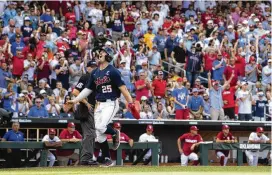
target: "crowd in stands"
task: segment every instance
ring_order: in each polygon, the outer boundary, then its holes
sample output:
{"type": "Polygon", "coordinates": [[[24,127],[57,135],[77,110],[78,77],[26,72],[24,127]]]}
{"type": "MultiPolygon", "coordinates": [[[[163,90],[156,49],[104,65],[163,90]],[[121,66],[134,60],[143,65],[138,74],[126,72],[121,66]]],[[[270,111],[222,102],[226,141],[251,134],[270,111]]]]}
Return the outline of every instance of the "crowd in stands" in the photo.
{"type": "MultiPolygon", "coordinates": [[[[67,100],[73,98],[71,92],[81,76],[86,73],[87,66],[97,67],[96,63],[91,65],[90,60],[97,60],[97,54],[91,51],[96,47],[103,47],[112,54],[114,59],[111,63],[119,70],[127,87],[130,91],[142,119],[241,120],[269,120],[272,109],[271,90],[272,76],[271,39],[271,2],[265,1],[156,1],[132,1],[97,1],[29,1],[0,1],[0,13],[2,17],[0,47],[0,91],[1,107],[14,113],[13,117],[34,117],[43,118],[58,117],[64,114],[63,108],[67,100]]],[[[116,117],[132,119],[132,115],[128,109],[123,97],[120,97],[120,110],[116,117]]],[[[68,113],[73,115],[76,106],[68,113]]]]}

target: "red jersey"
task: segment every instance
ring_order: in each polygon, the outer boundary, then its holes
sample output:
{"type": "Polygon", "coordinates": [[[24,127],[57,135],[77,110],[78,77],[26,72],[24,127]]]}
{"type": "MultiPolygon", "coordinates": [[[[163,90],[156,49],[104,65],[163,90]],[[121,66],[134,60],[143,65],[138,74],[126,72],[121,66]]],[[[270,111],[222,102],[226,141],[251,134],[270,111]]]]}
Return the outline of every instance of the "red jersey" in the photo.
{"type": "Polygon", "coordinates": [[[77,28],[74,26],[68,29],[69,31],[68,36],[70,40],[75,39],[73,38],[77,38],[77,28]]]}
{"type": "MultiPolygon", "coordinates": [[[[226,136],[222,131],[218,133],[216,138],[220,140],[235,140],[234,136],[229,132],[226,136]]],[[[216,150],[216,152],[220,151],[221,152],[227,157],[229,153],[229,150],[216,150]]]]}
{"type": "Polygon", "coordinates": [[[36,56],[37,58],[41,58],[43,53],[45,49],[44,48],[45,43],[46,45],[45,41],[41,40],[40,40],[37,45],[36,47],[37,53],[36,51],[36,56]]]}
{"type": "Polygon", "coordinates": [[[229,80],[232,74],[232,72],[234,72],[234,76],[231,81],[230,84],[231,87],[236,86],[238,80],[239,72],[236,67],[237,66],[226,66],[225,71],[224,69],[224,74],[226,78],[226,80],[229,80]]]}
{"type": "Polygon", "coordinates": [[[193,151],[191,150],[191,146],[196,143],[202,142],[203,141],[202,137],[198,134],[193,136],[191,133],[187,133],[183,134],[183,135],[179,137],[179,139],[181,142],[184,141],[183,145],[183,149],[182,147],[184,153],[186,156],[190,155],[193,151]]]}
{"type": "MultiPolygon", "coordinates": [[[[121,132],[120,133],[120,140],[121,144],[123,141],[123,143],[125,142],[129,142],[130,138],[131,137],[128,137],[125,133],[121,132]]],[[[117,151],[111,150],[110,151],[111,159],[113,160],[117,160],[117,151]]],[[[125,150],[122,150],[122,159],[126,159],[124,158],[126,157],[125,150]]],[[[112,139],[112,135],[107,135],[107,139],[112,139]]]]}
{"type": "Polygon", "coordinates": [[[245,77],[245,67],[246,65],[245,58],[239,55],[236,56],[237,59],[235,63],[235,66],[239,72],[239,75],[243,77],[245,77]]]}
{"type": "MultiPolygon", "coordinates": [[[[37,77],[39,81],[41,79],[44,78],[48,79],[50,74],[51,69],[50,71],[49,61],[46,61],[44,64],[43,69],[41,70],[38,68],[37,68],[38,70],[38,72],[37,77]]],[[[39,67],[42,63],[42,59],[41,58],[38,62],[38,66],[37,67],[39,67]]]]}
{"type": "Polygon", "coordinates": [[[75,23],[76,21],[76,17],[74,12],[69,12],[65,14],[65,19],[67,23],[70,19],[71,20],[75,23]]]}
{"type": "Polygon", "coordinates": [[[235,91],[236,91],[235,87],[229,87],[231,88],[227,90],[226,88],[222,93],[223,100],[229,102],[226,104],[224,104],[223,108],[231,108],[235,107],[235,98],[234,100],[235,96],[235,91]]]}
{"type": "Polygon", "coordinates": [[[213,18],[213,15],[208,13],[203,13],[201,16],[201,20],[204,25],[205,28],[207,23],[207,22],[213,18]]]}
{"type": "MultiPolygon", "coordinates": [[[[132,32],[134,30],[135,26],[135,24],[124,24],[124,27],[127,32],[132,32]]],[[[134,18],[131,16],[127,16],[127,19],[126,17],[125,22],[134,22],[134,18]]]]}
{"type": "Polygon", "coordinates": [[[24,70],[24,58],[22,57],[20,58],[16,56],[15,55],[12,59],[13,63],[12,61],[13,65],[13,69],[12,74],[14,75],[21,76],[23,74],[24,70]]]}
{"type": "Polygon", "coordinates": [[[167,29],[168,33],[170,33],[171,27],[173,24],[173,22],[171,21],[165,21],[162,26],[163,29],[167,29]]]}
{"type": "Polygon", "coordinates": [[[165,96],[166,88],[167,84],[165,80],[163,80],[155,79],[152,84],[152,87],[154,87],[154,94],[155,96],[159,96],[163,97],[165,96]]]}
{"type": "MultiPolygon", "coordinates": [[[[75,130],[71,135],[67,129],[64,129],[60,134],[59,138],[62,139],[70,139],[74,138],[78,139],[82,139],[82,137],[80,133],[76,130],[75,130]]],[[[56,154],[59,156],[69,156],[73,154],[74,153],[74,149],[70,150],[58,150],[57,148],[56,154]]]]}
{"type": "MultiPolygon", "coordinates": [[[[140,101],[142,96],[150,97],[149,96],[149,90],[147,86],[145,86],[145,87],[139,90],[137,90],[136,91],[136,100],[140,101]]],[[[136,81],[135,85],[136,89],[137,89],[137,87],[141,86],[147,83],[145,83],[145,80],[139,80],[137,81],[136,81]]]]}
{"type": "Polygon", "coordinates": [[[204,66],[205,71],[212,71],[212,64],[215,59],[216,61],[216,56],[214,55],[209,54],[205,54],[204,56],[205,64],[205,68],[204,66]]]}
{"type": "Polygon", "coordinates": [[[69,49],[69,45],[67,43],[63,42],[57,42],[56,45],[58,49],[58,52],[64,52],[69,49]]]}
{"type": "Polygon", "coordinates": [[[34,48],[34,51],[30,51],[30,47],[28,46],[27,46],[23,48],[22,53],[26,59],[27,56],[29,52],[30,53],[31,53],[34,59],[36,55],[36,48],[34,48]]]}

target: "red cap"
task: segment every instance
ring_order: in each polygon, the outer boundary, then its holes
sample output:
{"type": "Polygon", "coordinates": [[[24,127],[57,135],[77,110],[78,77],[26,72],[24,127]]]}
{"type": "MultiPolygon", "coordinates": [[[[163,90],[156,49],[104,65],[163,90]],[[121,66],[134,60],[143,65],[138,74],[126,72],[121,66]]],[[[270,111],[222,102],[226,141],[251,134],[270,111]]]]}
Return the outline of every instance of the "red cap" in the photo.
{"type": "Polygon", "coordinates": [[[255,57],[251,56],[249,60],[249,62],[254,61],[255,61],[255,57]]]}
{"type": "Polygon", "coordinates": [[[68,127],[72,128],[70,127],[75,127],[75,124],[73,122],[69,122],[68,125],[68,127]]]}
{"type": "Polygon", "coordinates": [[[56,130],[52,128],[49,129],[49,134],[56,134],[56,130]]]}
{"type": "Polygon", "coordinates": [[[153,126],[152,125],[148,125],[146,129],[149,131],[153,131],[153,126]]]}
{"type": "Polygon", "coordinates": [[[132,5],[131,8],[136,8],[136,6],[134,5],[132,5]]]}
{"type": "Polygon", "coordinates": [[[261,127],[258,127],[256,130],[256,132],[261,133],[265,132],[263,131],[265,130],[261,127]]]}
{"type": "Polygon", "coordinates": [[[181,77],[177,79],[177,82],[183,82],[183,79],[181,77]]]}
{"type": "Polygon", "coordinates": [[[115,123],[114,124],[114,128],[120,128],[121,126],[122,125],[118,122],[117,122],[115,123]]]}
{"type": "Polygon", "coordinates": [[[199,129],[198,130],[197,126],[192,126],[191,125],[190,130],[198,131],[199,129]]]}
{"type": "Polygon", "coordinates": [[[227,125],[223,125],[222,128],[222,130],[226,129],[230,129],[231,128],[227,125]]]}

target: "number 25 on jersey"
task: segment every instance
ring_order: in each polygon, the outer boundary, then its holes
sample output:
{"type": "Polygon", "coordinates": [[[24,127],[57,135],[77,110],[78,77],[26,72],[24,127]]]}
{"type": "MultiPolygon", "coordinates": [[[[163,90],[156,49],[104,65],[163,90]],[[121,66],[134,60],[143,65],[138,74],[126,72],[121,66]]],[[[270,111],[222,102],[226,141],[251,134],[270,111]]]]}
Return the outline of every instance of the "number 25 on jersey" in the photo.
{"type": "Polygon", "coordinates": [[[112,88],[111,85],[105,85],[107,86],[102,86],[102,93],[111,93],[112,92],[112,88]]]}

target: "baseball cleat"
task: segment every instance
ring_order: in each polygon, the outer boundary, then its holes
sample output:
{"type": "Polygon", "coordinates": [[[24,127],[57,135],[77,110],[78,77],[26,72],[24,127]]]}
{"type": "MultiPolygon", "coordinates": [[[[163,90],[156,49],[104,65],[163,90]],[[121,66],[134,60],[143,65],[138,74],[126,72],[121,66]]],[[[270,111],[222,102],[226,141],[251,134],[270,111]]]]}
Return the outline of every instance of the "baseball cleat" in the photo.
{"type": "Polygon", "coordinates": [[[108,158],[105,158],[104,164],[99,167],[110,167],[114,166],[114,164],[112,160],[108,158]]]}
{"type": "Polygon", "coordinates": [[[111,149],[116,150],[117,150],[120,145],[120,131],[115,129],[116,134],[114,135],[112,135],[113,143],[113,148],[111,149]]]}

